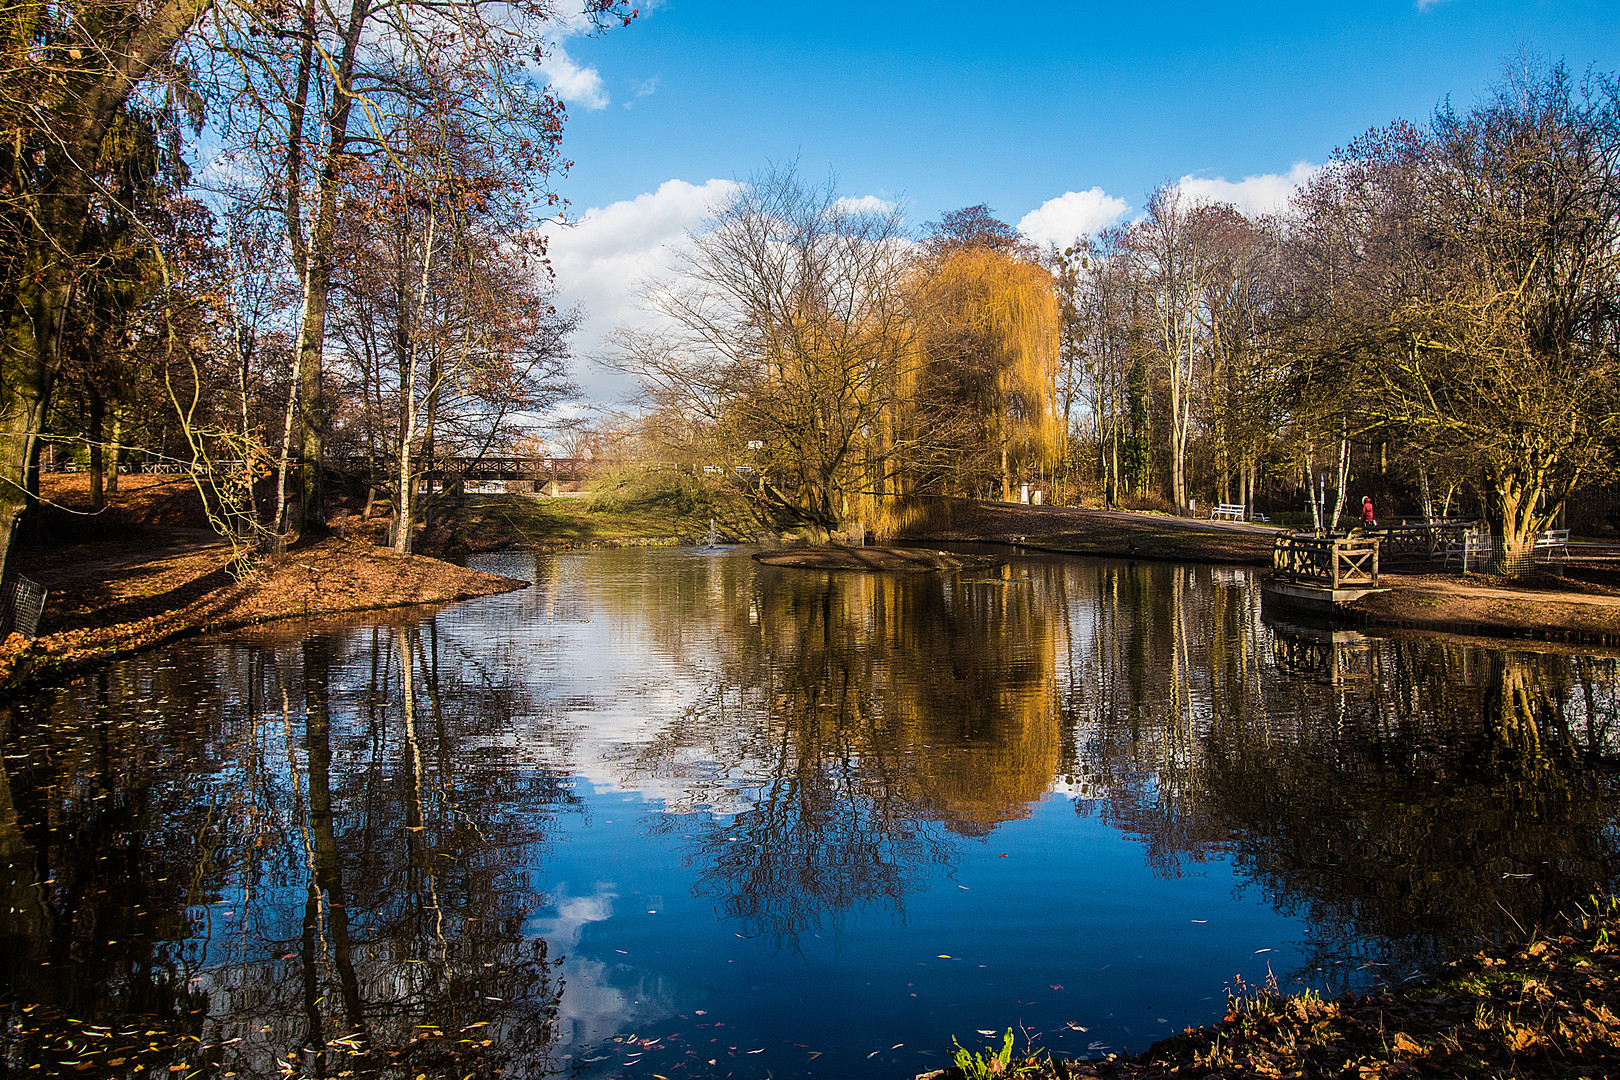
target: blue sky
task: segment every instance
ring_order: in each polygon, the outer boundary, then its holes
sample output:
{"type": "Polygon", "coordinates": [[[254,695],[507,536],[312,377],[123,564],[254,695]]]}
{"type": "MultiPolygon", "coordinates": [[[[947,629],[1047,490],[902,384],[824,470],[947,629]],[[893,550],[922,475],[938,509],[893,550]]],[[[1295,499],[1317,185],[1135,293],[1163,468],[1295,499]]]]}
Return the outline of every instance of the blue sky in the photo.
{"type": "Polygon", "coordinates": [[[657,0],[629,27],[595,35],[562,33],[546,72],[569,105],[564,154],[577,164],[558,187],[583,223],[552,242],[563,298],[586,307],[587,322],[576,343],[580,379],[598,401],[619,397],[626,385],[589,364],[607,327],[636,319],[633,282],[658,271],[663,251],[697,223],[728,181],[745,179],[768,163],[796,159],[808,175],[835,173],[844,192],[900,201],[915,224],[980,201],[1042,240],[1132,214],[1157,184],[1178,181],[1255,208],[1273,204],[1335,149],[1369,127],[1400,117],[1422,121],[1447,97],[1464,108],[1484,93],[1519,53],[1565,61],[1572,70],[1620,71],[1620,3],[1459,0],[1329,3],[933,5],[657,0]]]}

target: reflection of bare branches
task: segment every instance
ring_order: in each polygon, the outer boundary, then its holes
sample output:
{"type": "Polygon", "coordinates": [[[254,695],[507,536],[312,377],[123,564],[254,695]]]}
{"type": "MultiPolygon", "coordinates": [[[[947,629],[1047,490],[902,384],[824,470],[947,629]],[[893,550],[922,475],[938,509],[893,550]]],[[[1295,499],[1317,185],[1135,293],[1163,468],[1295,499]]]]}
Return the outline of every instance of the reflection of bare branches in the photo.
{"type": "Polygon", "coordinates": [[[1072,729],[1065,767],[1090,809],[1143,842],[1151,864],[1169,874],[1210,852],[1223,851],[1282,908],[1309,915],[1317,964],[1341,973],[1374,961],[1410,966],[1425,964],[1465,939],[1507,924],[1540,922],[1612,877],[1620,853],[1615,804],[1620,744],[1615,738],[1620,669],[1613,659],[1530,655],[1414,640],[1359,640],[1353,672],[1322,650],[1339,647],[1329,639],[1294,640],[1260,625],[1229,589],[1178,593],[1175,569],[1098,565],[1092,625],[1078,633],[1066,712],[1072,729]],[[1186,655],[1185,663],[1154,665],[1151,657],[1186,655]]]}
{"type": "MultiPolygon", "coordinates": [[[[538,764],[521,771],[487,746],[510,731],[511,716],[488,706],[500,697],[523,709],[529,691],[436,663],[438,645],[413,652],[415,629],[317,633],[301,644],[277,641],[182,649],[175,664],[133,681],[86,681],[41,704],[37,759],[18,809],[49,842],[39,856],[58,886],[50,892],[63,928],[95,924],[117,953],[53,972],[38,993],[7,974],[6,989],[26,1002],[63,994],[98,1003],[82,1021],[124,1025],[122,1009],[148,1013],[147,1028],[185,1034],[151,1068],[190,1064],[208,1071],[274,1076],[293,1050],[297,1069],[547,1075],[559,986],[544,943],[527,938],[524,920],[541,903],[525,873],[557,807],[569,805],[566,772],[538,764]],[[165,702],[161,724],[148,713],[153,699],[165,702]],[[103,814],[115,801],[137,813],[103,814]]],[[[42,943],[47,952],[79,946],[62,937],[42,943]]]]}
{"type": "Polygon", "coordinates": [[[949,847],[923,807],[901,794],[905,780],[885,757],[871,727],[846,710],[819,716],[819,701],[806,703],[780,730],[779,752],[767,776],[740,795],[750,806],[724,822],[712,822],[699,834],[690,862],[699,863],[698,890],[723,898],[726,913],[757,932],[791,945],[800,933],[834,926],[845,912],[873,904],[899,914],[906,894],[919,886],[931,868],[949,862],[949,847]]]}

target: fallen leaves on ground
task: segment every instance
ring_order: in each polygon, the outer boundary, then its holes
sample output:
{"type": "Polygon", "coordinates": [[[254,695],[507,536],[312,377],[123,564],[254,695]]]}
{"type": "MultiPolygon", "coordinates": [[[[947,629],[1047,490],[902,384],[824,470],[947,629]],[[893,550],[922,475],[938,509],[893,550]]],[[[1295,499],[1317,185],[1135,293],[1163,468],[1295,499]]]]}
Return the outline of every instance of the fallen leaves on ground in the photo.
{"type": "Polygon", "coordinates": [[[275,555],[239,560],[224,543],[194,542],[176,552],[172,535],[138,533],[123,542],[108,540],[57,548],[34,559],[22,554],[23,571],[38,574],[51,590],[42,624],[46,634],[31,641],[16,633],[0,643],[0,692],[11,693],[34,683],[72,673],[113,656],[147,648],[194,633],[233,629],[288,617],[315,617],[420,604],[437,604],[509,591],[527,583],[420,556],[402,555],[361,542],[330,538],[275,555]],[[123,557],[109,557],[107,544],[123,557]]]}
{"type": "MultiPolygon", "coordinates": [[[[1273,984],[1231,993],[1223,1022],[1168,1038],[1136,1056],[1077,1062],[1041,1056],[1038,1070],[1021,1074],[1046,1078],[1129,1080],[1250,1076],[1273,1078],[1416,1078],[1515,1077],[1530,1080],[1620,1076],[1620,952],[1620,897],[1597,901],[1593,912],[1575,914],[1562,934],[1540,937],[1517,951],[1484,951],[1452,964],[1436,983],[1412,989],[1327,1001],[1314,994],[1285,995],[1273,984]]],[[[933,1080],[955,1080],[960,1071],[950,1068],[922,1075],[933,1080]]]]}

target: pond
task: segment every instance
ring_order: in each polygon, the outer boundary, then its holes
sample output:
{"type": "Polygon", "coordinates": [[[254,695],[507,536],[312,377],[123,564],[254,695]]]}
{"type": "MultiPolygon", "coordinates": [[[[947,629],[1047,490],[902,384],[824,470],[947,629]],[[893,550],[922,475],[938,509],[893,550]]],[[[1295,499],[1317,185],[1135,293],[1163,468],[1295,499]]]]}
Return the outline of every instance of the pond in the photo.
{"type": "Polygon", "coordinates": [[[1220,1019],[1227,989],[1266,982],[1333,993],[1417,978],[1484,939],[1552,920],[1616,878],[1620,670],[1614,656],[1304,630],[1262,621],[1257,578],[1242,570],[1026,556],[993,573],[866,575],[761,567],[742,549],[635,549],[484,558],[481,567],[536,581],[531,589],[445,608],[195,640],[119,662],[0,712],[0,1071],[84,1067],[116,1075],[212,1075],[905,1077],[947,1063],[952,1038],[977,1048],[1009,1027],[1065,1055],[1140,1049],[1179,1029],[1220,1019]]]}

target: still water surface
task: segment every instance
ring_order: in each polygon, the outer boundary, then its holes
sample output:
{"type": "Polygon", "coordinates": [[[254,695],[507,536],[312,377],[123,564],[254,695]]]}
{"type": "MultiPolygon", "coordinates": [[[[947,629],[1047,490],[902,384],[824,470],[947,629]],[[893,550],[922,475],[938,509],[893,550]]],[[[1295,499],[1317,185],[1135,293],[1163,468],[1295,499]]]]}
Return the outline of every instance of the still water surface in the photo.
{"type": "Polygon", "coordinates": [[[1616,877],[1620,731],[1615,658],[1411,639],[1330,641],[1262,623],[1256,581],[1242,570],[1028,557],[995,574],[884,576],[761,568],[741,550],[680,549],[488,557],[481,567],[536,581],[533,588],[436,612],[195,641],[121,662],[0,714],[0,1073],[89,1063],[116,1074],[330,1075],[847,1076],[911,1076],[1011,1025],[1068,1055],[1141,1048],[1180,1027],[1218,1020],[1233,979],[1337,990],[1405,980],[1515,923],[1544,922],[1616,877]]]}

